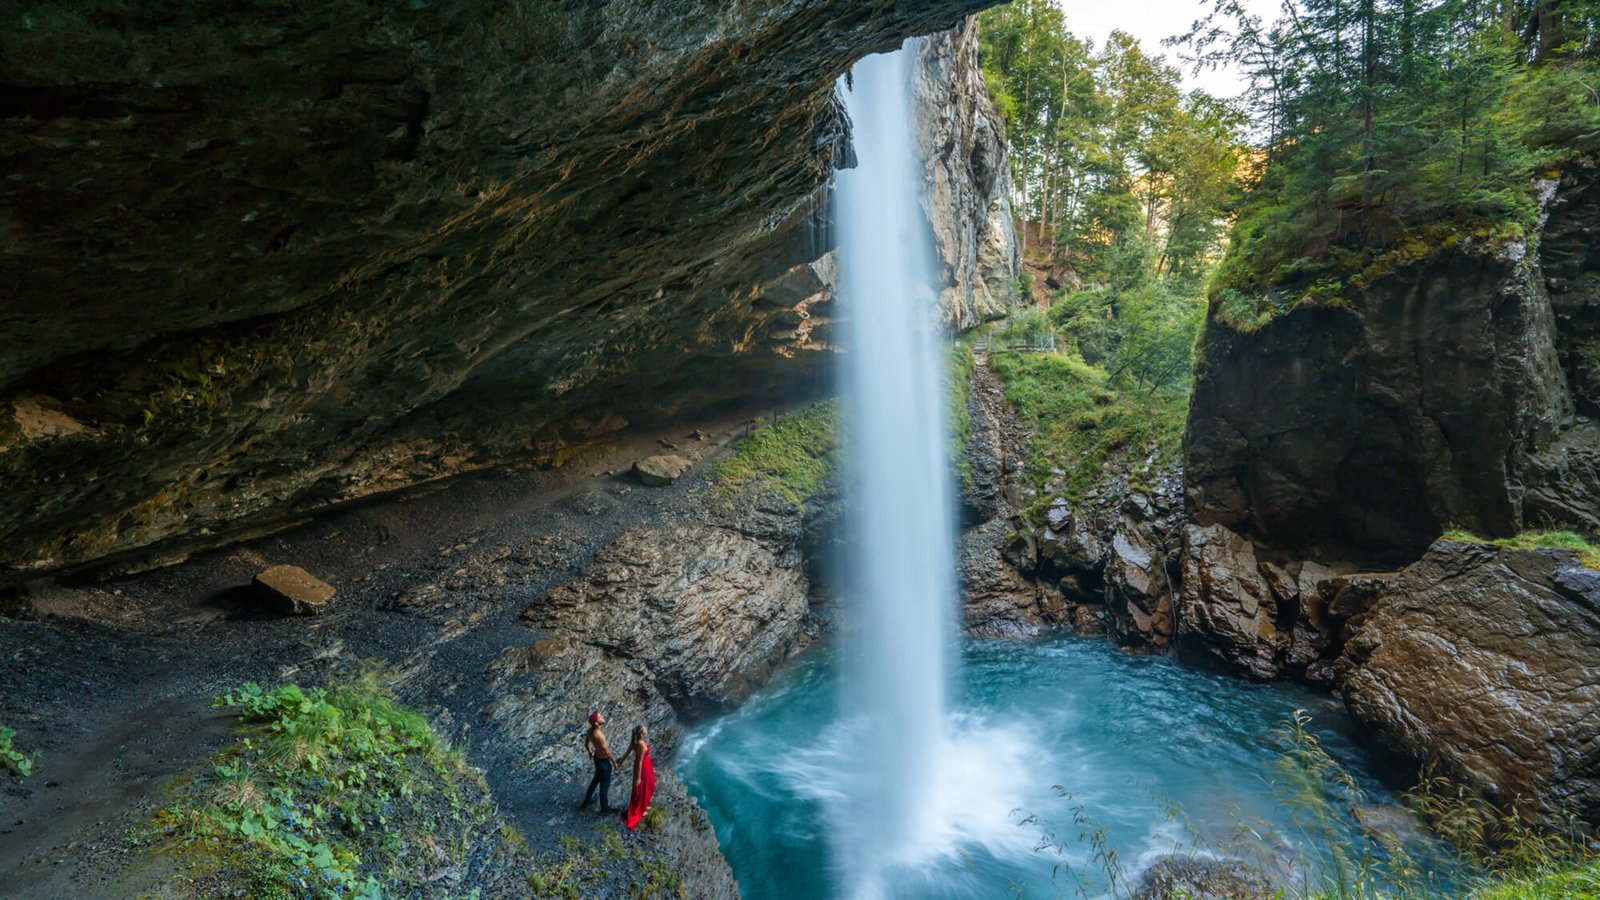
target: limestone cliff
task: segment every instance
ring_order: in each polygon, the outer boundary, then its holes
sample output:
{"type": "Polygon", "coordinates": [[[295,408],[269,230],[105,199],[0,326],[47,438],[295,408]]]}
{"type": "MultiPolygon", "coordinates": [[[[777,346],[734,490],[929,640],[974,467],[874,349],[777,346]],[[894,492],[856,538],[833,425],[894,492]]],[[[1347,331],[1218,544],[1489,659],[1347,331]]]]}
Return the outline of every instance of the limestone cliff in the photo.
{"type": "Polygon", "coordinates": [[[0,582],[121,555],[181,549],[360,496],[510,459],[557,458],[567,447],[647,417],[656,418],[813,378],[819,340],[798,326],[815,291],[795,290],[792,274],[826,252],[822,186],[845,155],[847,126],[832,85],[857,57],[954,24],[991,0],[873,3],[862,0],[760,0],[731,13],[722,3],[365,4],[342,0],[310,7],[248,2],[220,11],[182,4],[44,3],[0,35],[0,155],[9,176],[0,183],[0,482],[6,490],[0,582]]]}
{"type": "Polygon", "coordinates": [[[914,102],[918,114],[917,151],[925,159],[923,205],[931,225],[940,266],[941,308],[948,328],[961,331],[1002,315],[1019,301],[1015,283],[1022,266],[1010,203],[1011,185],[1003,122],[992,106],[977,61],[978,40],[976,19],[970,19],[961,26],[921,41],[913,79],[914,102]]]}
{"type": "Polygon", "coordinates": [[[1347,289],[1337,304],[1298,304],[1253,329],[1230,325],[1214,307],[1205,328],[1185,446],[1189,512],[1200,524],[1225,524],[1263,546],[1305,555],[1382,562],[1414,559],[1447,527],[1462,527],[1498,537],[1549,521],[1589,529],[1600,525],[1599,431],[1594,427],[1593,357],[1597,265],[1589,248],[1596,223],[1593,165],[1574,165],[1558,183],[1545,185],[1546,214],[1529,240],[1499,244],[1468,238],[1347,289]]]}

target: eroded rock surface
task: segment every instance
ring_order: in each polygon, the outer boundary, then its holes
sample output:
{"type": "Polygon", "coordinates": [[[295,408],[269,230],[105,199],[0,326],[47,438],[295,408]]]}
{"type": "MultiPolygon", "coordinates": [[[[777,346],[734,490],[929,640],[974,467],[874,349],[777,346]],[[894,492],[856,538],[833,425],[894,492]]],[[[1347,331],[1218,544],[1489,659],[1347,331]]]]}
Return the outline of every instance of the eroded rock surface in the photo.
{"type": "Polygon", "coordinates": [[[537,599],[526,613],[529,621],[639,666],[663,697],[682,713],[702,713],[729,709],[765,683],[775,667],[795,649],[808,605],[808,584],[796,547],[775,549],[739,531],[701,523],[684,523],[627,531],[597,553],[580,578],[537,599]]]}
{"type": "Polygon", "coordinates": [[[641,417],[658,418],[809,379],[826,341],[808,323],[826,245],[824,182],[847,157],[847,127],[833,84],[856,58],[950,26],[993,0],[757,0],[731,16],[722,2],[477,4],[255,3],[134,11],[119,2],[54,0],[30,9],[29,25],[0,32],[0,161],[0,279],[6,286],[0,342],[0,482],[6,486],[0,580],[9,581],[119,555],[177,552],[343,501],[511,459],[551,459],[641,417]]]}
{"type": "Polygon", "coordinates": [[[1448,775],[1483,789],[1501,801],[1551,821],[1570,814],[1592,821],[1600,819],[1600,572],[1583,567],[1568,550],[1503,550],[1485,545],[1439,541],[1417,562],[1393,576],[1371,581],[1371,605],[1352,622],[1352,634],[1341,657],[1342,685],[1350,711],[1373,731],[1382,743],[1419,761],[1437,761],[1448,775]]]}

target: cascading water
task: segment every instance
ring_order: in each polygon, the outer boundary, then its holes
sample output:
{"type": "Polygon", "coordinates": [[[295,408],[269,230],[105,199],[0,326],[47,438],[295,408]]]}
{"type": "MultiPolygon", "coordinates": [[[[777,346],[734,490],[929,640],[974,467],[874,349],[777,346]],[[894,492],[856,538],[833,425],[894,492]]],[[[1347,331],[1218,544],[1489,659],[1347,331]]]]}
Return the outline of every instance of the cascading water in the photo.
{"type": "Polygon", "coordinates": [[[862,59],[841,89],[852,123],[857,167],[837,173],[836,200],[840,292],[850,320],[843,372],[851,547],[846,569],[851,599],[860,616],[843,683],[845,706],[857,724],[839,761],[851,769],[847,797],[832,805],[834,856],[844,893],[861,898],[882,895],[886,875],[894,868],[915,863],[940,830],[941,761],[946,757],[945,693],[954,656],[950,623],[955,602],[953,500],[943,407],[944,379],[938,340],[931,235],[920,206],[921,167],[912,145],[910,70],[914,49],[910,43],[895,52],[862,59]]]}

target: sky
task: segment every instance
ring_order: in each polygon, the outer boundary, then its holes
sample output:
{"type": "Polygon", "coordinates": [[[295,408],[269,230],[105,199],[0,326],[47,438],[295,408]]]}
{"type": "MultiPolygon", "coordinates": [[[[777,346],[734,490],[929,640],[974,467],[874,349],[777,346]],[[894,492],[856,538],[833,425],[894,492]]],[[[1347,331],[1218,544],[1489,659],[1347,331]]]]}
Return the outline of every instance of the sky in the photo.
{"type": "MultiPolygon", "coordinates": [[[[1076,35],[1093,39],[1098,50],[1113,30],[1121,30],[1138,38],[1147,53],[1165,55],[1169,63],[1181,68],[1187,88],[1200,88],[1219,97],[1236,97],[1246,86],[1239,72],[1228,69],[1205,71],[1197,75],[1179,61],[1175,49],[1164,47],[1161,42],[1165,38],[1187,32],[1194,21],[1208,14],[1212,8],[1212,0],[1053,0],[1065,12],[1068,28],[1076,35]]],[[[1247,9],[1269,21],[1277,17],[1281,0],[1240,0],[1247,9]]]]}

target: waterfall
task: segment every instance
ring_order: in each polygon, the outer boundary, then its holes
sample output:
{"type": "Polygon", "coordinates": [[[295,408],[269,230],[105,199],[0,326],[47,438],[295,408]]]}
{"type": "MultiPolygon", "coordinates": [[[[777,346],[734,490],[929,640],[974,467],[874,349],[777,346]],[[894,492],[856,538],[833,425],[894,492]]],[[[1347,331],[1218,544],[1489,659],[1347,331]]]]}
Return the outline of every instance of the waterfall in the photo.
{"type": "Polygon", "coordinates": [[[913,148],[910,72],[916,48],[909,42],[898,51],[861,60],[840,87],[852,124],[856,167],[838,172],[835,196],[839,245],[839,290],[848,321],[842,367],[851,540],[846,563],[847,590],[858,616],[843,680],[844,699],[858,722],[853,751],[845,755],[850,795],[837,804],[833,832],[834,860],[846,895],[869,898],[887,893],[890,869],[912,865],[939,829],[944,781],[946,687],[953,669],[952,617],[955,604],[953,494],[944,409],[944,383],[931,236],[919,202],[922,168],[913,148]]]}

